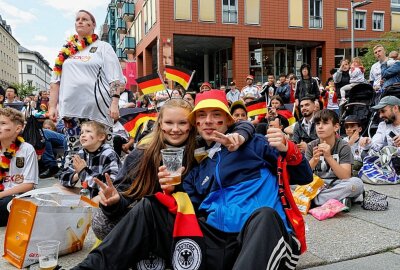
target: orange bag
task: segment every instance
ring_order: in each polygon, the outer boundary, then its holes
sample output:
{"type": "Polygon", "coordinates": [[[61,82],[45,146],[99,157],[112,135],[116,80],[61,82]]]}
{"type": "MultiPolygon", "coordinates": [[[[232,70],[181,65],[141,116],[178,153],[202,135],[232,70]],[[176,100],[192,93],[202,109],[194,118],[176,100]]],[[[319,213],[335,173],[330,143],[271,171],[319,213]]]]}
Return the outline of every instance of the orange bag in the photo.
{"type": "Polygon", "coordinates": [[[310,184],[299,186],[297,187],[293,193],[293,197],[296,203],[298,208],[303,215],[307,215],[309,208],[310,208],[311,200],[317,196],[321,189],[324,185],[324,181],[319,177],[314,174],[313,176],[313,180],[310,184]]]}
{"type": "Polygon", "coordinates": [[[18,268],[22,268],[38,262],[37,243],[44,240],[57,240],[61,242],[59,253],[61,255],[75,252],[82,249],[84,241],[90,227],[92,216],[92,207],[97,206],[87,198],[76,195],[48,194],[41,194],[28,198],[17,198],[13,199],[9,218],[6,230],[4,244],[4,258],[18,268]]]}

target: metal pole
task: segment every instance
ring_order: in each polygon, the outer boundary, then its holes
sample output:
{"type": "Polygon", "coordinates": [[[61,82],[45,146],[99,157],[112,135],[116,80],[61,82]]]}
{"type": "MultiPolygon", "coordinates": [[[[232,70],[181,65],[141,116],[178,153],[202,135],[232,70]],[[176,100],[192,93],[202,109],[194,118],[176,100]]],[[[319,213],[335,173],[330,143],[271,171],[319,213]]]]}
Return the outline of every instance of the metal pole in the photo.
{"type": "Polygon", "coordinates": [[[350,62],[354,57],[354,0],[351,0],[351,58],[350,62]]]}

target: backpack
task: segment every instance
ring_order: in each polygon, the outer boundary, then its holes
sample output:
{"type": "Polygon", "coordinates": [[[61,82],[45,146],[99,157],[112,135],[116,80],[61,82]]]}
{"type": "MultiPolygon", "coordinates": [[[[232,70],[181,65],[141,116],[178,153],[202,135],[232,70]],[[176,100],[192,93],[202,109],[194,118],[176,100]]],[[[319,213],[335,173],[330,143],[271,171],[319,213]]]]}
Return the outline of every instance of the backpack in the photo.
{"type": "Polygon", "coordinates": [[[45,149],[45,138],[44,133],[38,121],[31,113],[31,108],[28,108],[27,113],[28,111],[29,115],[26,120],[26,122],[27,122],[23,131],[22,136],[26,142],[32,145],[35,149],[37,155],[41,155],[44,153],[45,149]]]}

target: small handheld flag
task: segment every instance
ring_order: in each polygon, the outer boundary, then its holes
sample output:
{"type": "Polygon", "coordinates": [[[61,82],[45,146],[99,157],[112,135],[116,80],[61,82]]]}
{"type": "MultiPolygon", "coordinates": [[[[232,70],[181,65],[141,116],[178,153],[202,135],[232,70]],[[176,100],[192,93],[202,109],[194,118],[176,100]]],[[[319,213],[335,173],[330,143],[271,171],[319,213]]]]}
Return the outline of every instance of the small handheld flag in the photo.
{"type": "Polygon", "coordinates": [[[149,94],[165,90],[165,86],[158,73],[154,73],[143,77],[137,78],[136,81],[143,94],[149,94]]]}

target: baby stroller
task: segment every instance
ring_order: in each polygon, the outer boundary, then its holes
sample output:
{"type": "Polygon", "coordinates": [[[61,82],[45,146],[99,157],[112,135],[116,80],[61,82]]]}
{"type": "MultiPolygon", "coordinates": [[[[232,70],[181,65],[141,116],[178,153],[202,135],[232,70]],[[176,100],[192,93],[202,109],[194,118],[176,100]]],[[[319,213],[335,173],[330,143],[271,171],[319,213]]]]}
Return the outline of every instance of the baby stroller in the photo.
{"type": "Polygon", "coordinates": [[[344,134],[344,126],[343,124],[346,117],[350,115],[355,115],[360,121],[363,128],[363,135],[367,129],[366,128],[373,113],[371,107],[373,106],[375,97],[375,92],[373,88],[370,84],[366,84],[362,83],[356,85],[346,93],[347,103],[343,107],[342,113],[340,119],[341,130],[341,134],[344,134]]]}
{"type": "MultiPolygon", "coordinates": [[[[377,101],[378,103],[380,99],[386,96],[394,96],[398,98],[400,98],[400,83],[396,83],[386,88],[377,99],[376,103],[377,101]]],[[[381,120],[379,117],[379,113],[378,112],[374,111],[371,117],[370,122],[368,126],[368,134],[371,138],[374,135],[381,120]]]]}

